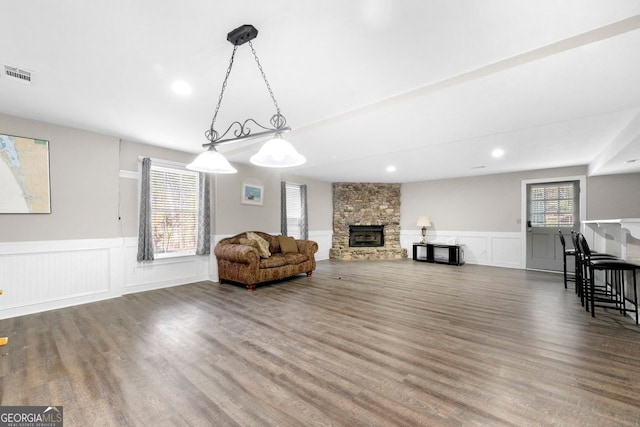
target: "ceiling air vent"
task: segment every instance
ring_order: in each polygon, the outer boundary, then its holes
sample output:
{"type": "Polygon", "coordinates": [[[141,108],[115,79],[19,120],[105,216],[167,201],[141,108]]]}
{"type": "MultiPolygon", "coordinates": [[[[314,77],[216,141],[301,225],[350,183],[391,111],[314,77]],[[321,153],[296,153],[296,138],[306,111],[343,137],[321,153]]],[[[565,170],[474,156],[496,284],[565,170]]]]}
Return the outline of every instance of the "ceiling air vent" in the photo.
{"type": "Polygon", "coordinates": [[[31,84],[32,76],[31,72],[14,66],[4,65],[4,76],[12,80],[20,82],[27,85],[31,84]]]}

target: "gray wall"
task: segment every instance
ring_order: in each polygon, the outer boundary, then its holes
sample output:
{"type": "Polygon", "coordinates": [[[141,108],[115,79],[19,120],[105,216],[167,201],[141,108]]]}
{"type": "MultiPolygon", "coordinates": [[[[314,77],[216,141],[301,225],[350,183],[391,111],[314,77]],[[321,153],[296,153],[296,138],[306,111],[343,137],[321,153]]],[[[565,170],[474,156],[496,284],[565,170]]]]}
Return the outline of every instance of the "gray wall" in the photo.
{"type": "Polygon", "coordinates": [[[332,183],[310,179],[283,172],[282,177],[283,181],[307,185],[307,196],[309,228],[310,231],[324,231],[333,229],[333,204],[332,183]]]}
{"type": "Polygon", "coordinates": [[[235,174],[220,174],[214,176],[215,205],[214,210],[215,234],[231,235],[250,230],[277,233],[280,229],[280,172],[274,169],[253,167],[234,163],[233,165],[239,172],[235,174]],[[262,206],[241,204],[242,183],[264,186],[264,200],[262,206]]]}
{"type": "Polygon", "coordinates": [[[628,174],[601,176],[590,177],[587,181],[587,207],[588,219],[607,219],[630,218],[640,218],[640,173],[628,174]]]}
{"type": "MultiPolygon", "coordinates": [[[[7,214],[0,215],[0,240],[4,242],[127,237],[136,237],[138,226],[138,180],[129,178],[127,172],[138,173],[138,158],[145,156],[188,164],[196,155],[128,141],[121,141],[115,137],[0,114],[0,132],[8,134],[48,140],[50,144],[50,166],[52,213],[39,215],[7,214]],[[120,177],[120,171],[124,171],[125,177],[120,177]]],[[[272,232],[280,232],[280,191],[281,171],[236,164],[239,174],[212,176],[212,233],[217,234],[234,234],[251,229],[272,232]],[[243,182],[264,185],[264,206],[241,205],[241,186],[243,182]]],[[[331,230],[331,184],[290,175],[289,181],[308,184],[309,230],[331,230]]]]}
{"type": "Polygon", "coordinates": [[[308,197],[309,231],[332,230],[332,196],[331,183],[304,178],[291,174],[283,173],[278,169],[261,168],[237,164],[233,164],[238,170],[238,174],[218,175],[214,176],[214,184],[216,196],[215,211],[215,234],[225,235],[238,233],[249,230],[257,230],[275,233],[280,233],[280,182],[283,180],[307,185],[308,197]],[[256,184],[264,186],[264,206],[258,206],[241,204],[241,187],[243,182],[250,184],[256,184]]]}
{"type": "Polygon", "coordinates": [[[185,163],[191,161],[195,155],[148,145],[122,141],[114,137],[0,114],[0,132],[10,134],[48,140],[50,144],[50,180],[52,213],[35,215],[23,214],[4,214],[0,216],[0,241],[8,242],[25,241],[88,239],[95,238],[132,237],[137,235],[138,219],[138,179],[120,178],[120,170],[138,173],[138,156],[145,156],[185,163]]]}
{"type": "MultiPolygon", "coordinates": [[[[193,154],[125,141],[121,142],[115,137],[0,114],[0,132],[15,135],[48,140],[50,144],[50,166],[52,213],[35,215],[21,214],[0,214],[0,241],[7,242],[124,237],[132,237],[137,235],[138,180],[120,177],[120,170],[138,172],[138,156],[146,156],[185,163],[194,158],[193,154]]],[[[436,229],[464,231],[521,231],[517,221],[520,217],[520,188],[521,180],[586,174],[586,167],[577,167],[402,184],[401,229],[414,229],[418,215],[429,215],[436,229]]],[[[225,235],[238,233],[250,229],[278,232],[280,221],[280,180],[308,184],[309,231],[332,230],[332,196],[331,183],[306,179],[288,172],[235,164],[240,173],[231,175],[218,175],[212,178],[214,196],[213,233],[225,235]],[[240,204],[242,182],[264,185],[265,191],[264,207],[240,204]]],[[[587,219],[640,217],[640,173],[587,178],[587,219]]]]}
{"type": "Polygon", "coordinates": [[[0,132],[20,136],[48,140],[50,144],[50,162],[51,214],[0,214],[0,241],[6,242],[98,238],[108,238],[120,236],[118,216],[118,173],[119,167],[117,138],[70,128],[58,126],[0,114],[0,132]]]}
{"type": "MultiPolygon", "coordinates": [[[[517,232],[521,231],[521,181],[526,180],[586,175],[586,167],[560,168],[453,179],[408,183],[401,185],[401,228],[407,230],[416,229],[416,221],[421,214],[429,216],[433,225],[429,230],[456,231],[474,231],[517,232]]],[[[640,217],[640,173],[587,178],[587,212],[582,219],[635,218],[640,217]]]]}

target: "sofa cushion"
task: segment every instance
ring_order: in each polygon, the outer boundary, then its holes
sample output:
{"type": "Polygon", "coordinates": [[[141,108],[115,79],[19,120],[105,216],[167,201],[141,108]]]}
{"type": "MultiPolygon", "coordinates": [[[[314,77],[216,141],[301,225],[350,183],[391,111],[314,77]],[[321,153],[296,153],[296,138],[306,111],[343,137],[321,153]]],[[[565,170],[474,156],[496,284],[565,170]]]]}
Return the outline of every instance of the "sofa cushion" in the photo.
{"type": "Polygon", "coordinates": [[[247,232],[247,239],[254,241],[256,241],[259,246],[258,251],[262,258],[268,258],[271,254],[269,250],[269,243],[263,238],[257,234],[253,232],[247,232]]]}
{"type": "Polygon", "coordinates": [[[269,249],[272,254],[281,252],[279,243],[278,238],[277,236],[269,236],[268,240],[266,237],[266,239],[269,243],[269,249]]]}
{"type": "Polygon", "coordinates": [[[298,248],[295,239],[291,237],[280,235],[278,238],[280,249],[281,252],[286,254],[287,253],[298,253],[298,248]]]}
{"type": "Polygon", "coordinates": [[[300,253],[287,253],[282,255],[286,259],[286,263],[290,265],[296,265],[304,262],[308,260],[309,259],[308,255],[300,253]]]}
{"type": "Polygon", "coordinates": [[[269,257],[260,260],[260,268],[272,268],[281,267],[287,265],[288,261],[283,254],[273,254],[269,257]]]}

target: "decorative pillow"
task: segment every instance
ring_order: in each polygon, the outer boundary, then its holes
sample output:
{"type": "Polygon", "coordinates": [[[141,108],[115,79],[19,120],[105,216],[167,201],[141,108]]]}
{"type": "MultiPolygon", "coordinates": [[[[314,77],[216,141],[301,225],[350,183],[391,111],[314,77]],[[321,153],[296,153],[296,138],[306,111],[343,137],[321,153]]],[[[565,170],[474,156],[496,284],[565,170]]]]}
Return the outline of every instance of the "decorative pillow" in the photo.
{"type": "Polygon", "coordinates": [[[260,247],[257,241],[256,240],[252,240],[245,238],[240,238],[239,241],[240,244],[245,245],[251,246],[258,250],[259,253],[260,251],[260,247]]]}
{"type": "Polygon", "coordinates": [[[278,238],[279,243],[281,252],[284,253],[298,253],[298,248],[294,238],[292,237],[285,236],[279,235],[278,238]]]}
{"type": "Polygon", "coordinates": [[[259,248],[257,248],[259,253],[262,258],[268,258],[271,254],[269,251],[269,243],[263,238],[257,234],[253,232],[247,232],[247,239],[257,242],[259,248]]]}

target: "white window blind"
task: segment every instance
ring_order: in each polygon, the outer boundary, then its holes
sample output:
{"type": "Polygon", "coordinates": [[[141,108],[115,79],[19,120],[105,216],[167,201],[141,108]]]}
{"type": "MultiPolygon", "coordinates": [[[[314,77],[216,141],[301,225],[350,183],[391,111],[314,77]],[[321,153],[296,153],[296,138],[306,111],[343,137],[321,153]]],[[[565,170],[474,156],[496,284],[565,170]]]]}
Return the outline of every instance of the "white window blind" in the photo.
{"type": "Polygon", "coordinates": [[[574,227],[575,223],[576,215],[579,204],[578,199],[579,194],[577,181],[566,182],[535,184],[530,184],[528,198],[529,206],[529,220],[532,227],[574,227]]]}
{"type": "Polygon", "coordinates": [[[288,236],[293,237],[297,239],[301,238],[302,203],[301,187],[299,184],[285,183],[286,195],[286,202],[287,232],[288,236]]]}
{"type": "Polygon", "coordinates": [[[150,172],[151,202],[154,252],[157,257],[195,254],[197,238],[198,216],[198,173],[182,169],[159,166],[152,164],[150,172]]]}

